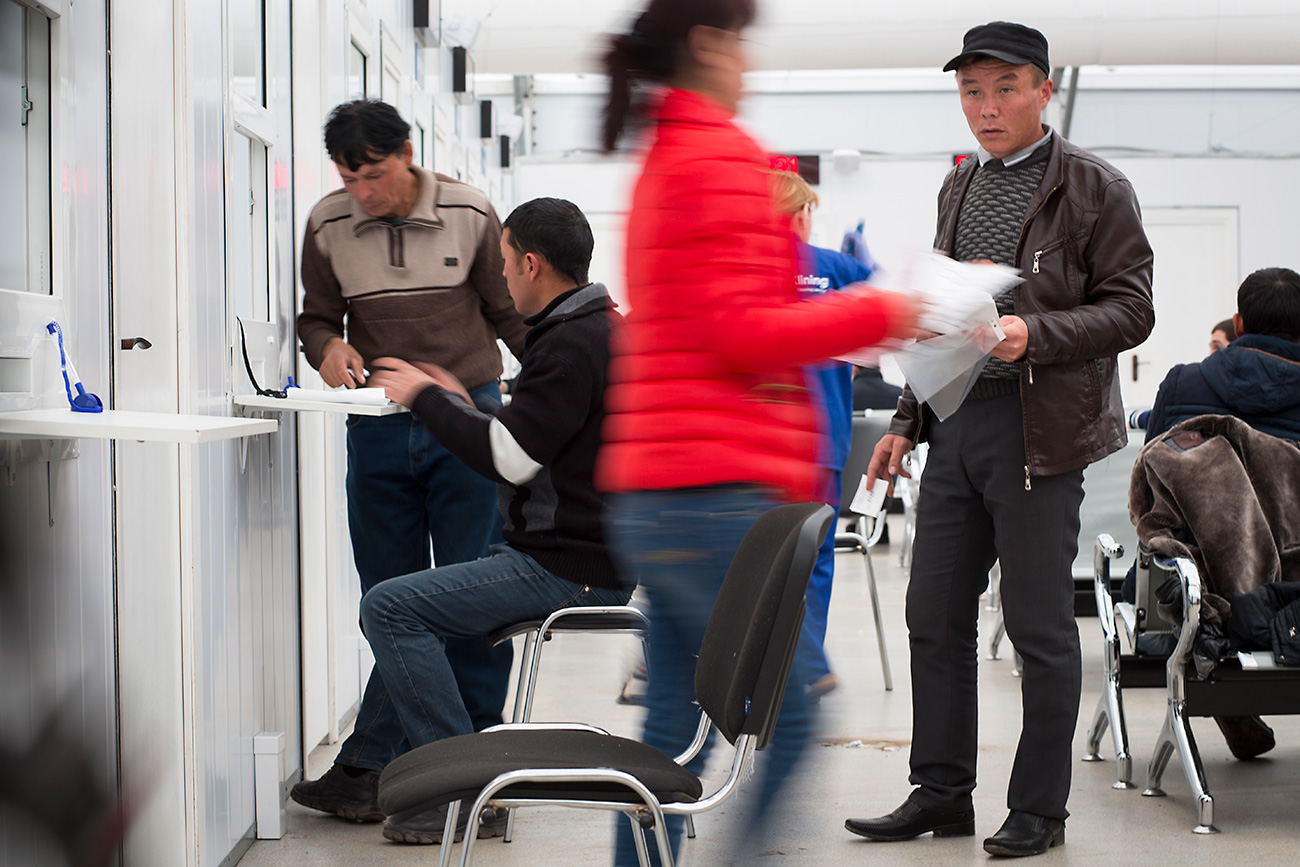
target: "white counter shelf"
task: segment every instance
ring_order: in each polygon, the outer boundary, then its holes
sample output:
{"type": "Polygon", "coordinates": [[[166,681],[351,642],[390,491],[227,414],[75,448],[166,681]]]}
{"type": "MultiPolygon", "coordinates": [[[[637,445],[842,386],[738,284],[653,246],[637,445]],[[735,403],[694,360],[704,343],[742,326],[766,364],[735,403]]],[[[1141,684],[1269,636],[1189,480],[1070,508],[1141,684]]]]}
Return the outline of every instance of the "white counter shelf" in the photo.
{"type": "Polygon", "coordinates": [[[273,419],[254,419],[117,410],[106,410],[100,413],[80,413],[65,409],[47,409],[0,412],[0,439],[108,439],[200,444],[273,433],[278,429],[278,422],[273,419]]]}

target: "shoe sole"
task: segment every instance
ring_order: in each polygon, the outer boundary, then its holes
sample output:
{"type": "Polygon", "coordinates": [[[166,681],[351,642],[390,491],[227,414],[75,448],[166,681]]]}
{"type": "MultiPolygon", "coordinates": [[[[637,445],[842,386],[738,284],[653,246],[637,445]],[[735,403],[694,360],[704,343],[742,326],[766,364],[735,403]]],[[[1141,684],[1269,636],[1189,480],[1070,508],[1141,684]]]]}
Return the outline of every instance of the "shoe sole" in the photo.
{"type": "Polygon", "coordinates": [[[334,800],[301,795],[297,793],[291,792],[291,798],[297,803],[305,807],[358,823],[369,823],[380,822],[385,819],[385,814],[376,807],[370,805],[342,804],[334,800]]]}
{"type": "MultiPolygon", "coordinates": [[[[444,836],[443,832],[431,833],[412,832],[386,823],[382,832],[384,837],[390,841],[407,844],[422,845],[440,845],[444,836]]],[[[480,825],[477,831],[477,839],[489,839],[499,837],[504,837],[506,829],[503,823],[499,825],[480,825]]],[[[464,831],[458,830],[453,842],[458,843],[463,841],[464,831]]]]}
{"type": "Polygon", "coordinates": [[[1041,849],[1025,850],[1013,849],[993,842],[992,838],[985,841],[983,847],[988,854],[1005,857],[1024,857],[1044,854],[1051,848],[1064,845],[1065,841],[1064,830],[1058,835],[1054,835],[1046,847],[1041,849]]]}
{"type": "Polygon", "coordinates": [[[853,827],[848,820],[844,825],[848,831],[864,838],[881,842],[901,842],[914,839],[926,833],[933,833],[934,837],[941,838],[975,836],[975,825],[973,820],[941,826],[906,835],[887,835],[853,827]]]}

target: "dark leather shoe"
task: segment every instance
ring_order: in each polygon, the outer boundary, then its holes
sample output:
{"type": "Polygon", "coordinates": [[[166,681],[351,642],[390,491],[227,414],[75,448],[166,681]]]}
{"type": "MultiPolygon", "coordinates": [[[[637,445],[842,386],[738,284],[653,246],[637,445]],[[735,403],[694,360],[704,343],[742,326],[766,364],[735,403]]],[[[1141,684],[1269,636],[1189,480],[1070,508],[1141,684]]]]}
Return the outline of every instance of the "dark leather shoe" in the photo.
{"type": "MultiPolygon", "coordinates": [[[[445,833],[448,805],[441,805],[400,821],[392,817],[386,819],[382,832],[384,837],[395,842],[411,844],[441,844],[445,833]]],[[[477,840],[504,836],[508,814],[505,808],[495,810],[487,808],[476,825],[477,840]]],[[[454,842],[461,842],[469,825],[468,812],[472,805],[463,802],[456,826],[454,842]]]]}
{"type": "Polygon", "coordinates": [[[1224,736],[1231,753],[1239,760],[1249,760],[1274,748],[1276,742],[1273,730],[1259,716],[1217,716],[1213,718],[1224,736]]]}
{"type": "Polygon", "coordinates": [[[890,842],[908,840],[930,831],[937,837],[974,836],[974,809],[955,812],[937,812],[919,806],[909,800],[885,817],[870,819],[848,819],[845,823],[846,829],[853,833],[873,840],[890,842]]]}
{"type": "Polygon", "coordinates": [[[983,846],[988,853],[1001,856],[1031,856],[1045,853],[1048,849],[1065,843],[1065,820],[1039,816],[1027,812],[1012,810],[997,833],[984,841],[983,846]]]}
{"type": "Polygon", "coordinates": [[[358,776],[350,776],[340,765],[335,764],[318,780],[301,782],[292,787],[290,795],[294,801],[309,808],[332,814],[357,822],[378,822],[385,818],[378,802],[378,790],[380,771],[368,770],[358,776]]]}

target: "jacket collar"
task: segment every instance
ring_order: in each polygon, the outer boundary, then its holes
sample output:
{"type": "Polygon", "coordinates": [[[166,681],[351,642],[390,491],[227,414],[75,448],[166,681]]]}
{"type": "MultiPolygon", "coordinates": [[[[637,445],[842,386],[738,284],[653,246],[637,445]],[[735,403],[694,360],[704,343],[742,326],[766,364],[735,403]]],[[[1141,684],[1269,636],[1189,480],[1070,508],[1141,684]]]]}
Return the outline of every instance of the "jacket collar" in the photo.
{"type": "Polygon", "coordinates": [[[698,92],[675,88],[668,88],[663,94],[657,114],[660,122],[685,122],[712,125],[731,125],[733,116],[714,100],[698,92]]]}
{"type": "Polygon", "coordinates": [[[585,308],[597,300],[601,301],[600,308],[612,306],[606,287],[602,284],[593,282],[567,291],[557,296],[541,311],[523,320],[526,325],[535,326],[550,318],[560,318],[580,312],[586,312],[585,308]]]}
{"type": "MultiPolygon", "coordinates": [[[[411,213],[404,218],[405,223],[428,227],[443,228],[443,223],[437,213],[437,204],[439,183],[435,175],[422,167],[413,165],[410,170],[419,180],[419,192],[411,213]]],[[[388,225],[388,219],[372,216],[353,198],[351,204],[354,237],[362,231],[375,225],[388,225]]]]}

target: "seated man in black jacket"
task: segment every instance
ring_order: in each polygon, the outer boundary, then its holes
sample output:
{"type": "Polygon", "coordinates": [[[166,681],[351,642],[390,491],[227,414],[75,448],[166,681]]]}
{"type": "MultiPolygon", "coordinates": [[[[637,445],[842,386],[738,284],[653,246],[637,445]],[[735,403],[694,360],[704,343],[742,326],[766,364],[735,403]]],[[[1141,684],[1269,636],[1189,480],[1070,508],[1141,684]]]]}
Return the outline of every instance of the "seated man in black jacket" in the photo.
{"type": "Polygon", "coordinates": [[[1233,415],[1261,432],[1287,439],[1300,440],[1300,274],[1285,268],[1265,268],[1250,274],[1238,290],[1238,312],[1232,316],[1238,339],[1199,362],[1174,366],[1161,384],[1147,424],[1147,443],[1182,421],[1204,414],[1233,415]]]}
{"type": "MultiPolygon", "coordinates": [[[[1285,268],[1265,268],[1250,274],[1239,287],[1237,311],[1232,320],[1238,338],[1199,362],[1174,366],[1161,384],[1147,423],[1147,443],[1185,420],[1207,414],[1236,416],[1264,434],[1300,441],[1300,274],[1285,268]]],[[[1243,760],[1270,750],[1276,744],[1272,730],[1258,717],[1215,717],[1233,755],[1243,760]]],[[[1132,602],[1132,580],[1126,580],[1123,594],[1132,602]]]]}
{"type": "MultiPolygon", "coordinates": [[[[392,400],[410,407],[445,447],[477,472],[497,482],[506,544],[494,546],[490,557],[390,579],[369,590],[362,602],[362,623],[383,680],[404,728],[408,748],[474,731],[443,649],[446,638],[487,635],[513,623],[540,618],[565,606],[625,604],[632,589],[622,586],[607,552],[602,531],[602,500],[591,480],[600,438],[613,306],[604,286],[587,281],[594,237],[584,216],[575,205],[559,199],[539,199],[521,205],[504,222],[501,242],[506,279],[516,306],[530,326],[512,401],[492,416],[477,408],[458,381],[444,370],[431,366],[416,367],[395,359],[376,359],[370,385],[384,388],[392,400]]],[[[383,828],[387,838],[416,844],[441,841],[446,808],[398,824],[390,818],[383,828]]]]}

